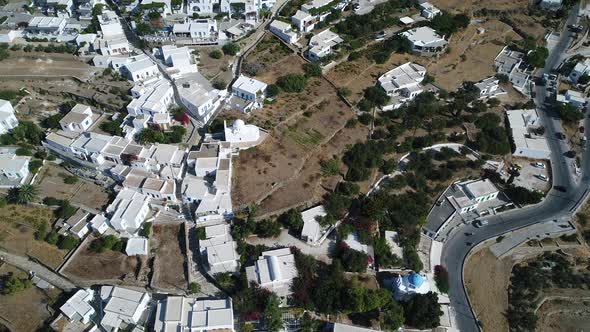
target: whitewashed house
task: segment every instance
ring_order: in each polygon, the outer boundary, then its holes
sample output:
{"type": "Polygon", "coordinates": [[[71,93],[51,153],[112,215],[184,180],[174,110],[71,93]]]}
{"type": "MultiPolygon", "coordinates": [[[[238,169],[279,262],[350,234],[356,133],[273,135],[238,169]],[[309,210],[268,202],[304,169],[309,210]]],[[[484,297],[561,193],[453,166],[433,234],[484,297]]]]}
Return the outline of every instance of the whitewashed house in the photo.
{"type": "Polygon", "coordinates": [[[426,74],[426,68],[420,65],[410,62],[408,62],[393,69],[379,77],[378,82],[379,86],[384,90],[391,99],[383,108],[384,111],[400,108],[405,103],[412,100],[418,95],[424,91],[423,85],[421,84],[426,74]]]}
{"type": "Polygon", "coordinates": [[[125,35],[121,24],[119,18],[115,12],[110,10],[103,10],[102,14],[98,16],[98,20],[101,30],[100,37],[93,41],[93,48],[99,51],[104,56],[108,56],[126,54],[130,52],[130,45],[125,35]]]}
{"type": "Polygon", "coordinates": [[[73,0],[45,0],[45,10],[48,16],[56,16],[59,18],[68,18],[73,16],[74,4],[73,0]]]}
{"type": "MultiPolygon", "coordinates": [[[[219,36],[217,21],[215,19],[205,18],[199,19],[187,19],[182,23],[176,23],[173,25],[172,32],[175,37],[177,45],[178,44],[188,45],[213,44],[217,43],[219,36]]],[[[189,1],[189,7],[195,8],[197,5],[189,1]]],[[[202,2],[206,2],[209,0],[196,0],[202,2]]]]}
{"type": "Polygon", "coordinates": [[[184,74],[197,72],[198,70],[196,63],[193,58],[192,51],[187,47],[178,47],[174,45],[166,45],[156,48],[154,54],[163,59],[165,64],[170,67],[168,71],[171,76],[175,78],[184,74]]]}
{"type": "Polygon", "coordinates": [[[92,316],[95,315],[95,311],[91,303],[94,299],[94,291],[91,289],[80,289],[71,297],[60,307],[60,311],[67,317],[69,321],[74,322],[81,322],[82,324],[86,324],[90,323],[92,316]]]}
{"type": "Polygon", "coordinates": [[[260,108],[263,106],[267,84],[258,80],[241,75],[236,81],[232,84],[231,91],[233,95],[238,97],[248,102],[247,106],[243,107],[242,111],[246,112],[253,109],[260,108]]]}
{"type": "Polygon", "coordinates": [[[127,110],[129,115],[134,116],[144,115],[148,116],[150,122],[156,123],[162,125],[166,125],[170,123],[170,116],[167,108],[173,103],[174,91],[169,81],[165,79],[160,79],[155,82],[147,84],[136,83],[131,90],[131,94],[134,99],[127,105],[127,110]],[[157,114],[164,115],[160,118],[155,118],[157,114]]]}
{"type": "Polygon", "coordinates": [[[224,120],[224,131],[225,141],[230,143],[233,145],[243,145],[248,146],[259,141],[261,137],[260,132],[260,128],[254,125],[249,125],[245,124],[243,120],[237,119],[229,128],[224,120]]]}
{"type": "Polygon", "coordinates": [[[578,91],[571,90],[567,90],[564,94],[558,94],[556,97],[556,101],[560,103],[567,104],[571,105],[575,107],[580,108],[584,107],[586,103],[586,99],[583,93],[578,91]]]}
{"type": "Polygon", "coordinates": [[[116,331],[123,327],[122,324],[132,325],[137,324],[144,313],[147,309],[151,298],[148,293],[120,287],[116,286],[102,286],[100,290],[100,296],[103,303],[103,313],[100,325],[110,331],[116,331]]]}
{"type": "Polygon", "coordinates": [[[549,159],[551,152],[548,145],[547,140],[543,135],[538,135],[534,132],[543,125],[542,124],[537,112],[534,108],[529,110],[511,110],[506,112],[511,132],[511,136],[513,140],[515,148],[512,155],[516,156],[534,159],[549,159]]]}
{"type": "Polygon", "coordinates": [[[420,55],[435,55],[439,54],[446,49],[448,43],[444,36],[439,35],[436,31],[429,27],[425,26],[423,27],[413,28],[402,33],[402,36],[406,37],[410,42],[412,47],[412,51],[420,55]]]}
{"type": "Polygon", "coordinates": [[[18,121],[14,113],[14,109],[9,101],[0,99],[0,135],[4,134],[18,126],[18,121]]]}
{"type": "Polygon", "coordinates": [[[240,256],[237,252],[237,243],[233,239],[230,233],[230,228],[229,224],[223,223],[205,227],[205,239],[199,241],[199,249],[202,256],[207,262],[206,268],[211,275],[218,273],[237,273],[239,269],[239,262],[240,256]]]}
{"type": "Polygon", "coordinates": [[[527,71],[528,66],[525,61],[525,54],[521,52],[512,50],[507,46],[502,49],[502,50],[496,57],[494,61],[494,65],[498,73],[506,75],[513,86],[516,90],[524,94],[528,94],[528,87],[530,83],[530,76],[527,71]]]}
{"type": "Polygon", "coordinates": [[[320,224],[319,219],[325,217],[327,213],[323,205],[320,205],[301,212],[301,216],[303,221],[303,227],[301,233],[301,238],[308,244],[313,246],[320,245],[322,241],[325,237],[328,227],[325,227],[320,224]]]}
{"type": "Polygon", "coordinates": [[[507,94],[508,93],[499,86],[499,80],[495,77],[489,77],[478,82],[474,84],[480,91],[480,99],[491,98],[501,95],[507,94]]]}
{"type": "Polygon", "coordinates": [[[234,332],[234,322],[233,307],[231,298],[219,299],[200,299],[177,296],[167,296],[166,298],[158,302],[156,311],[154,329],[155,332],[182,331],[207,332],[221,331],[234,332]]]}
{"type": "Polygon", "coordinates": [[[292,26],[288,23],[275,19],[270,23],[269,27],[269,31],[270,31],[285,42],[289,44],[295,43],[299,39],[298,34],[294,31],[292,26]]]}
{"type": "Polygon", "coordinates": [[[28,34],[37,35],[37,34],[48,35],[60,35],[64,32],[67,22],[66,18],[62,17],[53,17],[37,16],[32,18],[25,30],[28,34]]]}
{"type": "Polygon", "coordinates": [[[310,40],[309,44],[310,48],[308,51],[308,58],[313,61],[320,61],[326,56],[332,54],[333,48],[337,45],[343,42],[343,40],[340,36],[333,32],[327,29],[313,36],[310,40]]]}
{"type": "Polygon", "coordinates": [[[106,211],[109,216],[109,222],[115,230],[122,233],[133,234],[137,232],[141,227],[149,211],[149,202],[150,200],[147,196],[135,191],[128,189],[122,189],[117,195],[114,201],[108,206],[106,211]]]}
{"type": "Polygon", "coordinates": [[[430,3],[428,2],[424,2],[419,5],[421,10],[421,16],[427,19],[431,19],[438,15],[442,14],[441,10],[436,7],[430,3]]]}
{"type": "Polygon", "coordinates": [[[83,239],[85,235],[90,232],[90,226],[87,221],[90,214],[82,209],[78,209],[72,216],[65,220],[61,219],[56,222],[56,225],[59,229],[57,234],[64,235],[71,235],[79,239],[83,239]]]}
{"type": "Polygon", "coordinates": [[[569,78],[571,82],[577,84],[579,78],[583,76],[583,75],[587,75],[590,71],[590,59],[584,59],[586,60],[577,63],[574,67],[570,73],[569,78]]]}
{"type": "Polygon", "coordinates": [[[144,237],[130,237],[127,241],[125,252],[128,256],[144,256],[148,255],[149,251],[149,240],[144,237]]]}
{"type": "Polygon", "coordinates": [[[0,175],[1,175],[13,181],[18,181],[19,184],[21,184],[25,181],[29,174],[29,164],[31,157],[25,156],[18,156],[13,153],[0,153],[0,175]]]}
{"type": "Polygon", "coordinates": [[[216,111],[220,106],[226,94],[226,90],[222,91],[215,89],[209,81],[199,73],[191,73],[193,74],[184,75],[176,80],[176,83],[181,103],[187,108],[188,112],[191,116],[204,123],[208,122],[216,111]]]}
{"type": "Polygon", "coordinates": [[[254,283],[259,286],[275,293],[284,301],[292,293],[291,289],[292,281],[298,275],[294,256],[288,248],[272,250],[263,252],[253,266],[246,267],[246,273],[249,284],[254,283]]]}
{"type": "Polygon", "coordinates": [[[297,11],[291,18],[292,23],[297,27],[298,31],[303,32],[310,32],[314,29],[316,20],[316,17],[308,13],[301,10],[297,10],[297,11]]]}
{"type": "Polygon", "coordinates": [[[59,122],[62,129],[66,131],[83,132],[87,130],[93,124],[92,113],[91,107],[86,105],[80,104],[76,104],[59,122]]]}

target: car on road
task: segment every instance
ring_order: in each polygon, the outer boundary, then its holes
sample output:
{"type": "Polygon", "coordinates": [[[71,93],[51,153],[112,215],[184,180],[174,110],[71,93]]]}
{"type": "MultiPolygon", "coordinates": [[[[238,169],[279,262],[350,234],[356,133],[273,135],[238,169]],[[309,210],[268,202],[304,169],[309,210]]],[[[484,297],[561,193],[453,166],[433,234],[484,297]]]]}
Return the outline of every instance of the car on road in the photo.
{"type": "Polygon", "coordinates": [[[557,185],[552,188],[556,190],[564,193],[567,192],[567,188],[563,186],[557,185]]]}
{"type": "Polygon", "coordinates": [[[354,11],[356,11],[360,10],[361,7],[359,3],[355,3],[353,6],[354,11]]]}
{"type": "Polygon", "coordinates": [[[385,31],[381,31],[379,32],[374,35],[374,39],[377,40],[381,40],[385,39],[385,31]]]}
{"type": "Polygon", "coordinates": [[[561,140],[565,139],[566,138],[565,134],[564,134],[560,132],[556,133],[555,134],[556,138],[560,139],[561,140]]]}
{"type": "Polygon", "coordinates": [[[489,222],[488,221],[484,219],[479,219],[481,220],[476,220],[474,224],[477,228],[482,227],[488,225],[489,222]]]}
{"type": "Polygon", "coordinates": [[[544,163],[538,162],[534,162],[536,163],[532,163],[532,166],[537,167],[535,168],[545,169],[546,167],[544,163]]]}
{"type": "Polygon", "coordinates": [[[575,158],[576,154],[577,154],[576,151],[572,150],[565,152],[564,155],[569,158],[575,158]]]}

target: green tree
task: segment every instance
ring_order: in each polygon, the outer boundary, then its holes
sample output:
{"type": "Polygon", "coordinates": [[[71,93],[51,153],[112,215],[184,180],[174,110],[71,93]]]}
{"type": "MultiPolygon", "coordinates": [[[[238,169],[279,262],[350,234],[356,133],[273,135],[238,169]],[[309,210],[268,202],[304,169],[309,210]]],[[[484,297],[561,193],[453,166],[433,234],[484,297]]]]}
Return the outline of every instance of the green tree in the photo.
{"type": "Polygon", "coordinates": [[[574,124],[584,118],[583,114],[579,109],[572,105],[568,104],[560,104],[557,106],[557,110],[562,121],[567,124],[574,124]]]}
{"type": "Polygon", "coordinates": [[[290,229],[296,232],[300,232],[303,227],[303,220],[300,212],[296,209],[291,209],[279,216],[279,221],[290,229]]]}
{"type": "Polygon", "coordinates": [[[256,234],[260,237],[264,238],[275,237],[279,236],[281,232],[281,227],[279,223],[275,220],[270,219],[266,219],[257,223],[256,228],[256,234]]]}
{"type": "Polygon", "coordinates": [[[38,198],[38,190],[36,186],[27,184],[20,187],[13,187],[9,189],[8,194],[8,198],[9,202],[19,204],[27,204],[34,201],[38,198]]]}
{"type": "Polygon", "coordinates": [[[324,160],[320,161],[320,163],[322,175],[327,176],[332,176],[340,174],[340,163],[338,159],[334,158],[326,160],[324,160]]]}
{"type": "Polygon", "coordinates": [[[25,277],[20,277],[13,273],[9,273],[8,275],[3,277],[1,282],[2,286],[0,293],[7,295],[12,295],[24,290],[31,286],[31,282],[25,277]]]}
{"type": "Polygon", "coordinates": [[[223,57],[223,53],[221,51],[217,50],[214,50],[209,53],[209,56],[214,59],[221,59],[223,57]]]}
{"type": "Polygon", "coordinates": [[[79,240],[72,236],[67,235],[69,236],[65,236],[61,237],[58,243],[58,248],[65,250],[71,250],[75,248],[78,244],[79,240]]]}
{"type": "Polygon", "coordinates": [[[407,301],[403,303],[405,318],[405,323],[410,326],[420,329],[429,329],[434,328],[440,325],[440,317],[443,313],[440,308],[440,304],[438,302],[438,298],[437,294],[433,292],[430,292],[426,294],[416,294],[407,301]]]}
{"type": "Polygon", "coordinates": [[[385,331],[389,332],[398,331],[400,327],[402,327],[405,321],[403,307],[395,301],[391,301],[384,311],[382,321],[382,327],[385,331]]]}
{"type": "Polygon", "coordinates": [[[322,74],[322,66],[316,63],[304,63],[303,68],[307,77],[320,77],[322,74]]]}
{"type": "Polygon", "coordinates": [[[234,56],[240,51],[240,49],[239,45],[233,42],[230,42],[222,46],[223,53],[227,55],[234,56]]]}
{"type": "Polygon", "coordinates": [[[278,86],[274,84],[271,84],[267,86],[266,92],[266,96],[270,98],[276,97],[280,92],[280,90],[278,86]]]}
{"type": "Polygon", "coordinates": [[[42,125],[46,128],[51,129],[60,128],[60,122],[58,122],[62,119],[64,115],[60,113],[59,113],[49,116],[42,121],[42,125]]]}
{"type": "Polygon", "coordinates": [[[526,58],[527,63],[537,68],[542,68],[545,66],[545,62],[549,54],[549,52],[547,48],[541,46],[537,46],[535,49],[527,53],[526,58]]]}
{"type": "Polygon", "coordinates": [[[288,74],[278,78],[277,84],[280,88],[286,92],[292,92],[296,93],[301,92],[306,88],[307,84],[307,79],[304,75],[296,74],[288,74]]]}
{"type": "Polygon", "coordinates": [[[265,326],[267,331],[272,332],[276,332],[280,331],[283,327],[282,312],[280,308],[280,300],[278,296],[273,293],[268,300],[264,311],[263,320],[265,326]]]}

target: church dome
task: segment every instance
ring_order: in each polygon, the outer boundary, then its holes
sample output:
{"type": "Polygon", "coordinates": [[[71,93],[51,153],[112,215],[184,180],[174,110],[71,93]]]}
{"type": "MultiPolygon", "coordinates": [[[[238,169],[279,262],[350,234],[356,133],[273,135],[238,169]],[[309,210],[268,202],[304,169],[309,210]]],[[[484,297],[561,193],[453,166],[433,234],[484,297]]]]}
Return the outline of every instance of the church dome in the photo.
{"type": "Polygon", "coordinates": [[[238,119],[234,121],[233,126],[233,130],[236,131],[241,131],[245,126],[244,120],[238,119]]]}
{"type": "Polygon", "coordinates": [[[414,272],[413,273],[409,275],[408,280],[411,285],[415,288],[417,288],[421,286],[424,282],[424,278],[419,274],[414,272]]]}

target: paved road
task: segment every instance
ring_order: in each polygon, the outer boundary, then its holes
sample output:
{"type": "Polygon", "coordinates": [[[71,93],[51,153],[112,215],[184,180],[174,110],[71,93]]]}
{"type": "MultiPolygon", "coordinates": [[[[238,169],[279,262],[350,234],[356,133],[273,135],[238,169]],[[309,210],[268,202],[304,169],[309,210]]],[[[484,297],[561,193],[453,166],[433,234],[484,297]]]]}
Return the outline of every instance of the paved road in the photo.
{"type": "MultiPolygon", "coordinates": [[[[542,203],[526,208],[487,218],[491,224],[478,229],[471,225],[466,225],[448,238],[444,245],[442,255],[442,262],[447,268],[451,276],[450,295],[451,304],[456,309],[458,328],[462,331],[477,331],[479,328],[473,314],[465,292],[463,280],[463,267],[466,258],[473,246],[486,240],[516,229],[540,222],[571,215],[575,208],[585,200],[590,187],[590,149],[585,149],[583,159],[583,165],[581,181],[575,184],[573,178],[572,160],[562,155],[569,149],[566,143],[555,138],[555,132],[562,132],[560,121],[543,106],[545,95],[545,87],[538,87],[535,101],[546,130],[549,144],[552,152],[551,157],[554,185],[566,187],[568,192],[562,192],[552,189],[542,203]],[[473,232],[472,236],[465,236],[469,232],[473,232]]],[[[558,64],[568,46],[571,35],[567,29],[561,34],[559,43],[552,51],[541,74],[549,71],[558,64]]],[[[571,24],[577,20],[578,5],[571,12],[566,24],[571,24]]],[[[586,119],[585,127],[589,128],[590,121],[586,119]]]]}
{"type": "Polygon", "coordinates": [[[7,264],[13,265],[27,272],[31,271],[35,273],[39,277],[47,281],[54,286],[63,290],[71,290],[77,288],[74,284],[65,278],[40,264],[37,263],[25,257],[13,254],[0,250],[0,255],[4,260],[7,264]]]}

